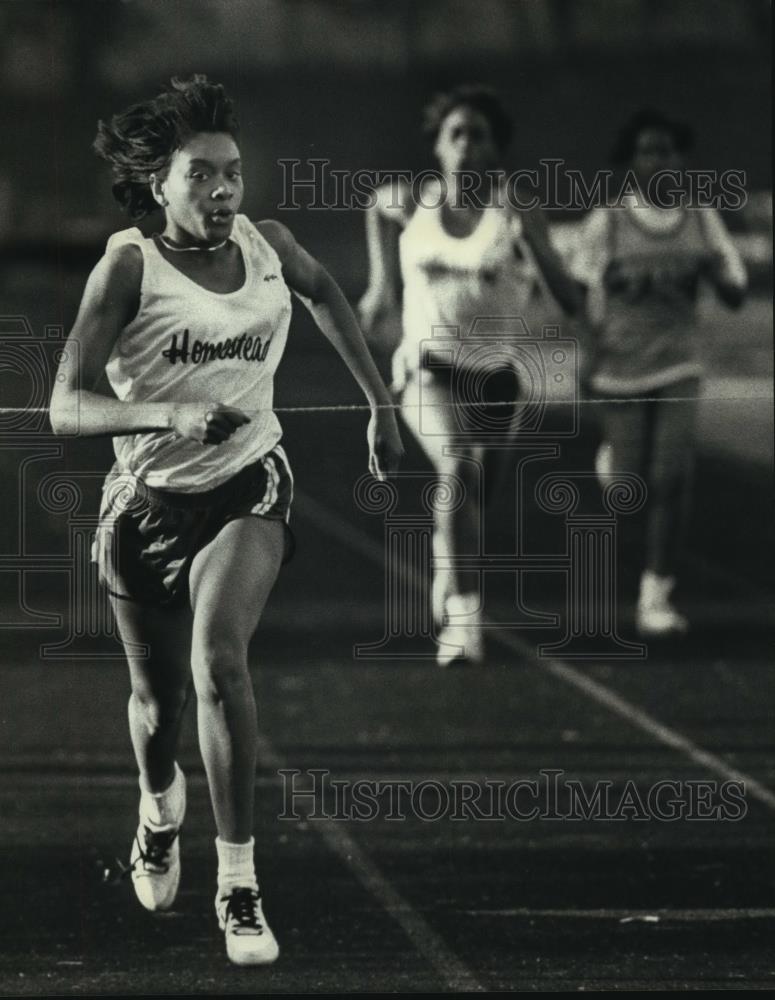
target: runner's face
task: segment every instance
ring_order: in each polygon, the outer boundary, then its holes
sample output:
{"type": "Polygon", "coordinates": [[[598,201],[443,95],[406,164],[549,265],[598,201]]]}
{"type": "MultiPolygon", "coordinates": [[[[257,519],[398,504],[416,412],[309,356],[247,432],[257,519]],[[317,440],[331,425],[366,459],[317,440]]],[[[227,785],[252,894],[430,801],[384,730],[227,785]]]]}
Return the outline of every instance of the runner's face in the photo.
{"type": "Polygon", "coordinates": [[[166,177],[160,184],[161,192],[166,203],[167,231],[171,238],[184,241],[188,237],[200,242],[214,243],[227,238],[232,230],[235,215],[242,201],[243,189],[239,148],[233,138],[225,133],[197,133],[172,155],[166,177]]]}
{"type": "Polygon", "coordinates": [[[655,127],[641,130],[636,139],[632,162],[632,166],[636,176],[642,184],[647,184],[656,173],[666,170],[678,170],[682,165],[682,158],[676,148],[672,135],[667,131],[655,127]]]}
{"type": "Polygon", "coordinates": [[[499,156],[488,119],[484,115],[470,107],[462,105],[452,110],[442,122],[434,147],[434,151],[445,174],[455,171],[482,171],[495,168],[498,164],[499,156]]]}

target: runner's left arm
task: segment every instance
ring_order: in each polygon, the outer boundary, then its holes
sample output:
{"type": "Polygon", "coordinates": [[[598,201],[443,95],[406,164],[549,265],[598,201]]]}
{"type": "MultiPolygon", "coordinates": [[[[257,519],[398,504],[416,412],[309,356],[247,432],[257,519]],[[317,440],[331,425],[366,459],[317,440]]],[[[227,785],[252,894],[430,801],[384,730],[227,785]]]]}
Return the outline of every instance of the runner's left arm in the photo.
{"type": "Polygon", "coordinates": [[[741,306],[745,298],[748,283],[745,265],[740,254],[734,244],[720,214],[715,208],[707,207],[698,210],[708,249],[705,272],[721,301],[730,308],[735,309],[741,306]]]}
{"type": "Polygon", "coordinates": [[[519,215],[522,226],[522,234],[529,246],[537,265],[548,288],[566,314],[573,316],[580,311],[584,303],[584,288],[569,272],[558,252],[551,241],[545,215],[539,208],[521,209],[519,215]]]}
{"type": "Polygon", "coordinates": [[[363,391],[372,410],[368,433],[370,454],[369,469],[379,480],[396,470],[403,454],[403,450],[391,398],[369,351],[355,316],[339,286],[323,266],[297,243],[287,228],[276,221],[268,220],[257,224],[258,231],[273,247],[281,260],[284,278],[290,289],[299,297],[310,312],[319,328],[340,354],[363,391]]]}

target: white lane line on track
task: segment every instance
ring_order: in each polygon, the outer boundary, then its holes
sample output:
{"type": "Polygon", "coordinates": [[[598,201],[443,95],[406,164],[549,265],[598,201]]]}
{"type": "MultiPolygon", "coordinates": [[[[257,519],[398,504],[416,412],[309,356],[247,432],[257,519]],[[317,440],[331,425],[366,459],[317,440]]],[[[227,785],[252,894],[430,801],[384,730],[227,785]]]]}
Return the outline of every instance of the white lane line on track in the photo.
{"type": "Polygon", "coordinates": [[[617,920],[621,922],[718,922],[735,920],[764,919],[775,919],[775,908],[714,908],[634,910],[622,908],[574,909],[543,909],[515,908],[513,909],[467,909],[458,912],[474,917],[493,917],[581,919],[604,920],[617,920]]]}
{"type": "MultiPolygon", "coordinates": [[[[463,962],[458,958],[430,925],[391,884],[368,855],[360,847],[341,823],[326,818],[316,820],[311,825],[320,836],[330,851],[340,859],[355,876],[363,888],[374,897],[384,910],[402,929],[420,955],[429,962],[450,992],[483,992],[484,988],[463,962]]],[[[289,767],[264,736],[259,734],[258,747],[259,762],[264,767],[279,771],[289,767]]]]}
{"type": "Polygon", "coordinates": [[[750,795],[771,809],[775,810],[775,794],[750,775],[729,765],[720,757],[703,749],[674,729],[663,724],[604,685],[563,661],[538,659],[528,645],[507,634],[500,633],[496,635],[500,642],[525,655],[529,655],[554,676],[575,687],[591,698],[665,745],[683,754],[693,762],[722,777],[726,780],[743,783],[746,795],[750,795]]]}
{"type": "MultiPolygon", "coordinates": [[[[561,681],[572,686],[663,744],[683,754],[695,763],[727,780],[745,783],[745,792],[769,808],[775,811],[775,793],[748,774],[728,765],[722,758],[701,748],[677,731],[663,724],[601,683],[562,660],[540,658],[528,643],[502,630],[493,627],[487,631],[499,643],[516,652],[527,661],[542,668],[561,681]]],[[[348,524],[337,514],[297,490],[296,498],[301,515],[382,567],[385,557],[384,550],[360,530],[348,524]]],[[[402,568],[404,579],[413,583],[417,582],[402,568]]]]}

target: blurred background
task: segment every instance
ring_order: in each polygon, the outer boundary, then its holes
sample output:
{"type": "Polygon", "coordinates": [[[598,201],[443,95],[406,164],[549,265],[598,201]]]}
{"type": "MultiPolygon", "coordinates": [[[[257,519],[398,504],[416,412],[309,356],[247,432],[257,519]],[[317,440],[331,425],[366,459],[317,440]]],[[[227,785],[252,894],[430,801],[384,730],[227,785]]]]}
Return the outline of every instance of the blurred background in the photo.
{"type": "MultiPolygon", "coordinates": [[[[71,327],[87,273],[99,257],[108,234],[129,224],[112,199],[108,171],[91,151],[97,120],[158,91],[171,76],[205,72],[228,85],[240,111],[246,187],[244,210],[253,218],[277,216],[332,272],[353,302],[364,291],[367,265],[362,211],[310,211],[279,210],[284,194],[280,158],[325,158],[336,170],[416,170],[434,165],[420,131],[421,108],[435,90],[468,80],[497,86],[517,120],[516,137],[505,164],[508,169],[535,167],[541,158],[556,158],[588,177],[605,166],[615,130],[638,107],[653,106],[693,125],[697,135],[692,168],[745,171],[748,199],[744,209],[724,215],[749,267],[754,294],[743,311],[734,315],[703,299],[710,369],[708,396],[734,395],[740,403],[703,407],[703,438],[711,453],[767,470],[771,461],[771,290],[770,3],[766,0],[414,0],[77,0],[30,0],[0,3],[0,122],[4,139],[0,170],[0,310],[12,339],[22,327],[41,339],[47,327],[71,327]]],[[[294,381],[294,354],[308,361],[329,349],[300,316],[278,382],[278,400],[288,400],[294,381]]],[[[45,391],[34,396],[7,346],[0,372],[1,405],[45,404],[45,391]]],[[[102,467],[111,459],[108,441],[68,442],[62,462],[102,467]]],[[[34,513],[42,546],[56,546],[62,528],[49,510],[34,513]]],[[[579,215],[563,210],[548,212],[559,243],[564,244],[579,215]]],[[[19,454],[0,448],[0,474],[17,479],[19,454]]],[[[13,545],[17,527],[13,517],[0,530],[2,545],[13,545]]],[[[761,546],[752,540],[745,561],[763,561],[761,546]]],[[[739,498],[731,496],[729,509],[739,523],[739,498]]],[[[6,500],[13,506],[22,492],[16,489],[6,500]]],[[[738,533],[753,540],[748,523],[738,533]]]]}
{"type": "MultiPolygon", "coordinates": [[[[1,123],[6,137],[0,171],[0,235],[64,250],[122,224],[104,169],[90,151],[97,120],[157,91],[171,76],[205,72],[226,84],[239,104],[248,174],[245,207],[248,214],[273,214],[282,200],[280,158],[327,157],[333,169],[416,169],[432,165],[419,128],[422,105],[435,90],[463,81],[482,80],[498,87],[516,118],[517,133],[506,167],[532,168],[540,158],[555,157],[588,175],[605,165],[614,132],[633,109],[652,105],[694,125],[698,138],[693,167],[747,172],[749,208],[728,221],[740,232],[753,231],[768,212],[770,180],[769,0],[394,0],[148,0],[31,0],[0,4],[1,123]]],[[[302,212],[286,219],[336,270],[347,290],[359,291],[364,281],[364,255],[351,249],[363,237],[360,213],[339,213],[323,224],[318,213],[302,212]]]]}

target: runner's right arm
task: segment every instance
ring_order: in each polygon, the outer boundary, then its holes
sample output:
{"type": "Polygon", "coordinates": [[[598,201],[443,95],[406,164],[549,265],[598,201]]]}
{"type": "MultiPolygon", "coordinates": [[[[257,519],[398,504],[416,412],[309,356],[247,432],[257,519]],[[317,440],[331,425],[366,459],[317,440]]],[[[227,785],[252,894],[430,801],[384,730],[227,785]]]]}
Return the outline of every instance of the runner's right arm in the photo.
{"type": "Polygon", "coordinates": [[[376,205],[367,210],[365,217],[369,270],[368,286],[358,305],[358,312],[361,325],[365,333],[374,336],[379,336],[381,326],[389,316],[397,311],[400,294],[399,236],[408,219],[410,191],[407,185],[401,182],[383,185],[375,191],[376,205]]]}
{"type": "Polygon", "coordinates": [[[223,407],[217,403],[125,402],[94,391],[121,331],[136,315],[139,305],[143,263],[139,247],[123,246],[105,254],[89,276],[76,320],[62,355],[50,404],[50,421],[55,434],[84,436],[119,435],[147,431],[175,431],[182,436],[208,444],[221,442],[250,419],[239,410],[223,407]]]}

